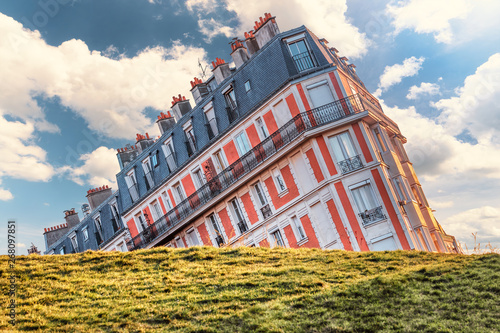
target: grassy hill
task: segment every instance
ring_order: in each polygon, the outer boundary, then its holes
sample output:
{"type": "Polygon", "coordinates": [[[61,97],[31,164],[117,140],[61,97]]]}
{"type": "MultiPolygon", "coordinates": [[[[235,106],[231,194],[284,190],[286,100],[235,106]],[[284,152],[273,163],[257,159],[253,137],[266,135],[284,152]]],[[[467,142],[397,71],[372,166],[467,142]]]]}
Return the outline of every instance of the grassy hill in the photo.
{"type": "MultiPolygon", "coordinates": [[[[96,332],[100,331],[165,332],[460,332],[498,332],[500,325],[500,255],[463,256],[413,252],[360,253],[336,251],[248,248],[235,249],[195,248],[176,250],[163,248],[126,253],[89,252],[75,255],[19,257],[16,264],[17,280],[17,323],[15,329],[21,331],[96,332]]],[[[2,311],[5,311],[8,277],[7,256],[0,258],[0,280],[2,311]]],[[[13,331],[3,314],[0,318],[0,330],[13,331]]]]}

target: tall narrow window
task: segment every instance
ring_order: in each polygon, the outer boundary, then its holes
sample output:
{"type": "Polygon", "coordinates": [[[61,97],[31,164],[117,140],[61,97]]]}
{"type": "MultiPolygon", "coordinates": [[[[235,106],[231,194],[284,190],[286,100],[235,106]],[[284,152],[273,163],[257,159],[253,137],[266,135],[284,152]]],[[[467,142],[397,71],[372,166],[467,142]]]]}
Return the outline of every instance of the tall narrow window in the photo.
{"type": "Polygon", "coordinates": [[[241,156],[242,156],[250,150],[251,148],[249,143],[245,132],[243,131],[235,137],[235,140],[236,146],[240,155],[241,156]]]}
{"type": "Polygon", "coordinates": [[[87,241],[89,237],[88,232],[88,227],[84,227],[86,228],[82,229],[83,239],[85,241],[87,241]]]}
{"type": "Polygon", "coordinates": [[[201,171],[200,169],[196,169],[193,173],[193,176],[196,188],[198,189],[202,187],[206,182],[205,177],[201,171]]]}
{"type": "Polygon", "coordinates": [[[298,237],[297,240],[299,241],[305,238],[306,237],[302,224],[299,219],[295,216],[292,217],[293,226],[295,227],[296,233],[298,237]]]}
{"type": "Polygon", "coordinates": [[[219,150],[212,156],[214,156],[215,166],[217,170],[217,174],[218,173],[222,172],[226,167],[227,169],[227,164],[225,159],[223,155],[221,150],[219,150]]]}
{"type": "Polygon", "coordinates": [[[260,182],[257,182],[253,187],[255,195],[257,199],[261,212],[263,218],[265,219],[271,216],[273,214],[272,213],[271,209],[264,192],[262,186],[260,182]]]}
{"type": "Polygon", "coordinates": [[[76,234],[71,237],[71,243],[73,247],[75,253],[79,252],[78,245],[77,237],[76,234]]]}
{"type": "Polygon", "coordinates": [[[135,216],[136,226],[139,233],[143,231],[147,228],[147,223],[146,223],[144,218],[142,215],[142,213],[139,213],[139,214],[135,216]]]}
{"type": "Polygon", "coordinates": [[[173,186],[174,190],[174,194],[177,204],[180,204],[186,198],[184,192],[180,183],[178,183],[173,186]]]}
{"type": "Polygon", "coordinates": [[[115,233],[120,229],[119,222],[119,215],[118,210],[116,206],[116,202],[115,204],[111,204],[110,207],[112,214],[111,223],[112,221],[113,232],[115,233]]]}
{"type": "MultiPolygon", "coordinates": [[[[327,82],[323,81],[316,84],[307,87],[308,92],[312,103],[314,108],[318,108],[324,105],[330,104],[330,103],[334,102],[334,98],[331,90],[327,82]]],[[[325,109],[325,112],[332,112],[332,110],[325,109]]]]}
{"type": "Polygon", "coordinates": [[[315,67],[310,53],[304,40],[299,40],[299,41],[292,43],[288,45],[294,62],[298,71],[300,72],[315,67]]]}
{"type": "Polygon", "coordinates": [[[251,88],[250,81],[249,80],[245,82],[245,91],[248,92],[252,89],[251,88]]]}
{"type": "Polygon", "coordinates": [[[183,240],[179,237],[178,236],[175,240],[175,242],[178,248],[184,248],[185,246],[183,240]]]}
{"type": "Polygon", "coordinates": [[[154,182],[153,171],[150,160],[150,159],[148,156],[142,163],[143,170],[144,170],[146,186],[147,190],[148,190],[154,186],[154,182]]]}
{"type": "Polygon", "coordinates": [[[343,174],[359,169],[363,167],[361,160],[355,148],[351,138],[348,132],[345,132],[338,135],[329,138],[330,143],[332,147],[335,157],[340,167],[343,174]]]}
{"type": "Polygon", "coordinates": [[[359,212],[359,214],[363,221],[363,224],[366,225],[386,218],[382,211],[382,206],[379,205],[374,195],[371,185],[368,183],[358,187],[351,190],[355,202],[359,212]]]}
{"type": "Polygon", "coordinates": [[[211,139],[219,134],[219,133],[215,116],[214,110],[213,106],[212,108],[205,112],[207,131],[208,131],[209,139],[211,139]]]}
{"type": "Polygon", "coordinates": [[[152,212],[154,221],[156,221],[160,219],[163,215],[163,213],[159,204],[157,201],[155,201],[151,204],[152,208],[152,212]]]}
{"type": "Polygon", "coordinates": [[[407,198],[406,197],[405,191],[403,187],[403,185],[398,176],[397,178],[393,178],[394,187],[395,187],[399,201],[406,201],[407,198]]]}
{"type": "Polygon", "coordinates": [[[195,246],[199,245],[199,243],[198,238],[194,229],[192,229],[186,233],[187,239],[190,246],[195,246]]]}
{"type": "Polygon", "coordinates": [[[265,125],[261,118],[260,117],[256,119],[256,123],[259,134],[261,137],[261,141],[269,136],[269,134],[265,125]]]}
{"type": "Polygon", "coordinates": [[[287,189],[281,173],[277,168],[276,168],[272,170],[272,172],[273,178],[277,189],[279,193],[283,192],[287,189]]]}
{"type": "Polygon", "coordinates": [[[176,160],[175,151],[173,147],[172,140],[167,140],[162,147],[166,160],[169,171],[169,172],[173,172],[176,168],[177,166],[176,160]]]}
{"type": "Polygon", "coordinates": [[[164,202],[166,206],[167,211],[170,211],[173,207],[169,197],[168,196],[166,192],[166,191],[162,193],[162,197],[164,202]]]}
{"type": "Polygon", "coordinates": [[[194,132],[192,126],[189,126],[189,127],[185,129],[186,143],[189,157],[190,156],[196,152],[196,142],[194,132]]]}
{"type": "Polygon", "coordinates": [[[378,147],[381,152],[385,152],[387,150],[386,146],[379,129],[378,128],[374,128],[374,132],[378,147]]]}
{"type": "Polygon", "coordinates": [[[246,222],[243,217],[243,214],[237,199],[233,199],[230,203],[232,208],[233,213],[237,223],[237,226],[241,234],[245,233],[248,229],[246,222]]]}
{"type": "Polygon", "coordinates": [[[225,93],[224,94],[227,106],[226,109],[230,123],[234,122],[237,118],[238,116],[236,99],[234,89],[231,88],[230,90],[225,93]]]}
{"type": "Polygon", "coordinates": [[[125,177],[125,181],[126,181],[129,192],[132,202],[134,202],[138,200],[139,196],[138,188],[134,170],[131,170],[125,177]]]}
{"type": "Polygon", "coordinates": [[[150,157],[152,167],[155,168],[159,165],[158,158],[158,152],[157,150],[153,152],[150,157]]]}
{"type": "Polygon", "coordinates": [[[215,214],[210,214],[209,217],[210,223],[213,229],[215,236],[215,241],[220,248],[224,243],[224,238],[222,234],[221,228],[219,222],[216,217],[215,214]]]}
{"type": "Polygon", "coordinates": [[[96,228],[96,233],[95,233],[97,241],[98,244],[102,243],[104,239],[103,236],[103,229],[102,224],[100,218],[100,216],[98,216],[94,219],[94,223],[96,228]]]}
{"type": "Polygon", "coordinates": [[[285,246],[280,230],[278,230],[272,233],[272,234],[274,242],[277,247],[285,247],[285,246]]]}
{"type": "Polygon", "coordinates": [[[281,101],[276,104],[273,106],[274,110],[274,114],[278,127],[283,127],[286,123],[292,119],[291,113],[286,104],[282,99],[281,101]]]}

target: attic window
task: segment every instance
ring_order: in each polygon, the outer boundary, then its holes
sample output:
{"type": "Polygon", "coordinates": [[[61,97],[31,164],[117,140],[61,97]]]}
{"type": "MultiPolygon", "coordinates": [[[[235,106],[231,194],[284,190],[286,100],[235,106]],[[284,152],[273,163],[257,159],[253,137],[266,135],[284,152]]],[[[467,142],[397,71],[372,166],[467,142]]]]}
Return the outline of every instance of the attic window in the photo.
{"type": "Polygon", "coordinates": [[[251,88],[250,81],[249,80],[245,82],[245,91],[248,92],[252,89],[251,88]]]}

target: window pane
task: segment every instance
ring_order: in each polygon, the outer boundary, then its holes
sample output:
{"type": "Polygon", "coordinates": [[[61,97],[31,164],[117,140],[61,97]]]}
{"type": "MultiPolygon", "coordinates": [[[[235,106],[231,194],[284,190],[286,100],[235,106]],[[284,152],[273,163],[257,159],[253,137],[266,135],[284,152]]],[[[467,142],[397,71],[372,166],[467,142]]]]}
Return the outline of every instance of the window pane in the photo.
{"type": "Polygon", "coordinates": [[[353,157],[357,155],[357,153],[355,149],[350,136],[348,132],[346,132],[339,135],[339,143],[341,143],[342,147],[344,150],[347,158],[353,157]]]}
{"type": "Polygon", "coordinates": [[[309,93],[309,95],[312,101],[313,107],[317,108],[318,107],[334,102],[334,99],[331,91],[328,85],[329,84],[324,84],[317,87],[310,89],[308,89],[309,93]]]}

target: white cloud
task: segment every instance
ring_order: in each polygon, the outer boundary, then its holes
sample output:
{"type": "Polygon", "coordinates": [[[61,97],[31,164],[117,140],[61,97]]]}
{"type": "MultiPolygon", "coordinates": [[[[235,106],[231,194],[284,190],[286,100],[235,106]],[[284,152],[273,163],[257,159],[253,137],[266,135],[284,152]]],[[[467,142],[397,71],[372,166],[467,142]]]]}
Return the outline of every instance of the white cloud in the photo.
{"type": "Polygon", "coordinates": [[[466,244],[470,251],[474,246],[474,238],[472,234],[477,234],[477,238],[476,242],[481,243],[481,248],[485,248],[486,243],[490,242],[495,246],[500,246],[500,209],[489,206],[483,206],[483,207],[467,210],[451,216],[444,220],[443,222],[446,226],[446,232],[456,237],[466,243],[466,244]]]}
{"type": "MultiPolygon", "coordinates": [[[[13,194],[7,189],[4,189],[0,187],[0,201],[6,201],[10,200],[14,198],[13,194]]],[[[0,185],[1,183],[1,178],[0,180],[0,185]]]]}
{"type": "Polygon", "coordinates": [[[18,242],[16,245],[17,245],[17,248],[26,248],[26,244],[18,242]]]}
{"type": "Polygon", "coordinates": [[[386,66],[383,73],[380,77],[378,87],[374,94],[376,96],[380,96],[382,92],[386,91],[390,87],[401,82],[404,77],[410,77],[416,75],[421,68],[423,63],[425,59],[424,57],[417,58],[413,56],[412,57],[405,59],[402,64],[397,64],[390,66],[386,66]]]}
{"type": "Polygon", "coordinates": [[[500,9],[500,2],[496,0],[408,0],[404,1],[398,1],[387,6],[386,11],[393,19],[392,25],[394,25],[396,34],[406,29],[411,29],[418,33],[423,34],[432,33],[436,42],[456,45],[462,42],[474,40],[475,38],[483,37],[490,32],[497,30],[500,26],[497,16],[500,9]]]}
{"type": "Polygon", "coordinates": [[[441,201],[433,199],[430,199],[428,200],[431,207],[435,209],[444,208],[448,208],[453,207],[455,203],[451,200],[447,201],[441,201]]]}
{"type": "MultiPolygon", "coordinates": [[[[226,10],[235,13],[240,24],[234,31],[242,37],[245,31],[253,30],[254,24],[266,11],[275,16],[281,31],[284,31],[305,25],[315,33],[325,38],[345,56],[354,58],[358,58],[366,54],[370,42],[364,33],[360,32],[358,28],[354,26],[346,16],[347,7],[346,0],[317,0],[303,1],[299,0],[283,1],[270,1],[258,0],[254,1],[236,0],[227,0],[219,4],[212,0],[190,0],[187,4],[189,10],[203,18],[209,14],[212,18],[218,10],[226,10]]],[[[225,26],[227,18],[215,17],[215,20],[219,21],[221,26],[225,26]]],[[[226,29],[218,32],[226,35],[226,29]]],[[[210,29],[206,32],[215,31],[210,29]]]]}
{"type": "Polygon", "coordinates": [[[189,82],[198,72],[198,59],[204,60],[206,54],[203,49],[183,45],[176,41],[170,48],[154,47],[148,48],[131,58],[120,56],[116,59],[109,58],[97,51],[91,51],[82,40],[69,40],[56,47],[46,44],[38,31],[33,32],[22,28],[21,24],[7,16],[0,14],[0,34],[5,37],[0,40],[0,77],[0,112],[33,123],[38,130],[57,130],[56,126],[46,123],[43,109],[37,104],[35,97],[51,98],[58,95],[62,104],[85,119],[90,129],[109,137],[130,139],[137,133],[142,133],[153,126],[151,120],[146,117],[143,110],[149,106],[158,109],[168,109],[172,96],[181,93],[189,97],[189,82]]]}
{"type": "Polygon", "coordinates": [[[500,103],[500,53],[496,53],[489,58],[486,62],[477,68],[476,72],[465,79],[462,87],[456,89],[457,96],[446,99],[442,99],[432,105],[442,111],[438,120],[444,125],[454,134],[457,135],[463,132],[467,132],[479,141],[485,144],[492,143],[500,147],[500,103]]]}
{"type": "Polygon", "coordinates": [[[198,22],[199,30],[202,34],[206,36],[205,42],[210,43],[213,38],[221,34],[228,38],[233,36],[233,28],[224,25],[218,21],[213,18],[207,19],[202,19],[199,16],[198,22]]]}
{"type": "Polygon", "coordinates": [[[116,154],[116,150],[101,146],[89,154],[85,154],[80,157],[80,160],[83,161],[83,165],[75,168],[65,167],[62,171],[68,173],[70,178],[78,184],[81,185],[88,184],[95,187],[106,185],[116,188],[116,175],[119,171],[119,166],[116,154]]]}
{"type": "Polygon", "coordinates": [[[416,99],[421,95],[431,95],[429,96],[435,95],[440,93],[440,87],[438,84],[432,83],[423,82],[418,86],[414,85],[410,88],[408,93],[406,97],[408,99],[416,99]]]}

